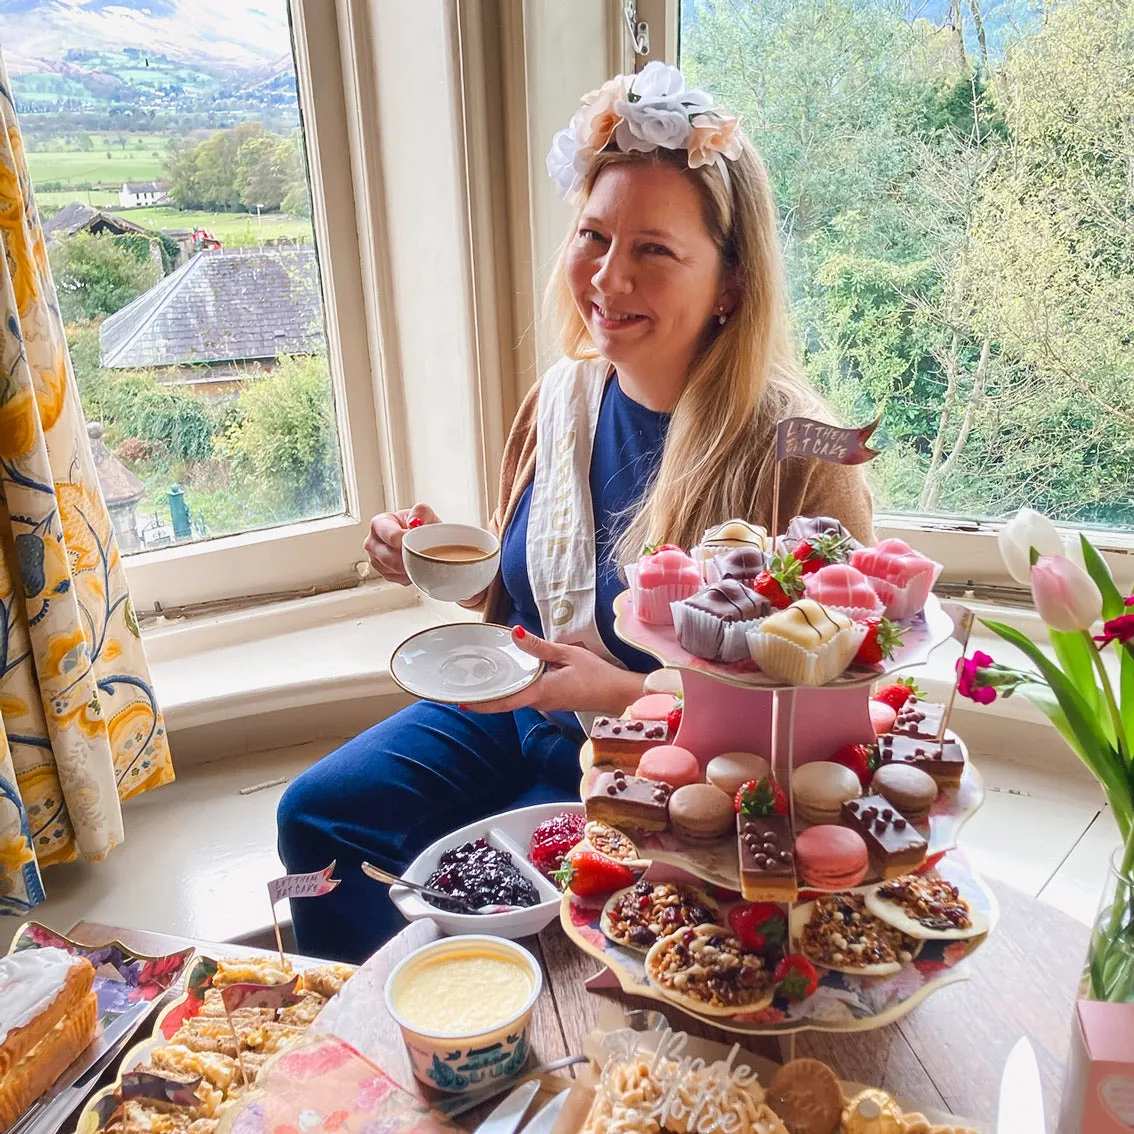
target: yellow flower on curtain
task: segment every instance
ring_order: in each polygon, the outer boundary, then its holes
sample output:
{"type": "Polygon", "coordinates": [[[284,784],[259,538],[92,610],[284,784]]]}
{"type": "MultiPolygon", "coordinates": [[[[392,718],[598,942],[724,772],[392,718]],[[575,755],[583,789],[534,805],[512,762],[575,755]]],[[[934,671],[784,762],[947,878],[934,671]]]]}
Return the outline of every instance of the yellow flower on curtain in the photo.
{"type": "Polygon", "coordinates": [[[173,780],[166,729],[155,697],[112,526],[101,495],[70,364],[6,72],[0,56],[0,410],[0,913],[24,914],[45,897],[40,871],[46,866],[80,857],[93,862],[104,858],[124,837],[120,800],[173,780]]]}

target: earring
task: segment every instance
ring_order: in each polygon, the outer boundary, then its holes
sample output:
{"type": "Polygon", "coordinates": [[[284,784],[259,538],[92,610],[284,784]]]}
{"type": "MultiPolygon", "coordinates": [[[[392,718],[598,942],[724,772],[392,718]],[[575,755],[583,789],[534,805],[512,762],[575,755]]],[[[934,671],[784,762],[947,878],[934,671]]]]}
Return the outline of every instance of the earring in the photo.
{"type": "Polygon", "coordinates": [[[728,315],[724,313],[724,308],[722,304],[718,309],[717,320],[718,324],[723,326],[727,322],[728,315]]]}

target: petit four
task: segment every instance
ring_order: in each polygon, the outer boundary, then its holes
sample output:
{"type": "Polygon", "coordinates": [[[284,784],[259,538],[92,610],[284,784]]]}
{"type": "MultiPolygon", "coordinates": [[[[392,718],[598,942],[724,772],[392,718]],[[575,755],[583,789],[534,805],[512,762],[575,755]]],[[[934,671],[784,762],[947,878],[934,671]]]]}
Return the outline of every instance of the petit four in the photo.
{"type": "Polygon", "coordinates": [[[706,768],[706,780],[733,797],[743,784],[751,780],[759,781],[769,774],[770,766],[767,760],[757,754],[744,752],[732,752],[721,754],[711,759],[706,768]]]}
{"type": "Polygon", "coordinates": [[[747,632],[747,640],[752,659],[770,676],[795,685],[822,685],[839,676],[851,662],[866,632],[865,625],[855,623],[844,614],[826,608],[806,597],[775,613],[747,632]]]}
{"type": "Polygon", "coordinates": [[[837,1131],[845,1101],[840,1081],[831,1068],[819,1060],[807,1058],[793,1059],[777,1069],[769,1084],[767,1100],[786,1125],[791,1134],[833,1134],[837,1131]]]}
{"type": "Polygon", "coordinates": [[[630,705],[628,714],[632,720],[658,722],[667,720],[669,715],[680,703],[676,697],[670,694],[662,693],[652,693],[641,696],[630,705]]]}
{"type": "Polygon", "coordinates": [[[863,1091],[848,1102],[841,1116],[843,1134],[903,1134],[905,1128],[902,1111],[894,1099],[881,1090],[868,1089],[863,1091]]]}
{"type": "Polygon", "coordinates": [[[943,567],[921,554],[900,539],[887,539],[872,547],[858,549],[852,552],[850,562],[870,580],[871,585],[885,604],[885,616],[892,619],[910,619],[921,611],[943,567]]]}
{"type": "Polygon", "coordinates": [[[500,904],[521,907],[534,906],[541,901],[539,892],[530,880],[521,873],[509,852],[489,845],[484,839],[477,839],[443,852],[436,869],[424,884],[429,888],[454,897],[452,902],[422,894],[424,900],[435,907],[455,913],[468,912],[467,906],[480,907],[500,904]]]}
{"type": "Polygon", "coordinates": [[[799,541],[810,541],[832,536],[844,541],[848,551],[860,548],[862,544],[853,537],[845,526],[837,519],[825,516],[795,516],[789,523],[783,536],[778,538],[789,551],[793,551],[799,541]]]}
{"type": "Polygon", "coordinates": [[[643,754],[638,766],[637,775],[642,778],[666,784],[673,788],[696,784],[701,780],[701,770],[699,761],[693,753],[682,747],[675,745],[661,745],[649,749],[643,754]]]}
{"type": "Polygon", "coordinates": [[[588,820],[604,822],[616,827],[646,832],[666,830],[667,824],[668,801],[671,791],[668,785],[628,776],[619,769],[612,772],[603,772],[596,776],[585,799],[585,809],[588,820]]]}
{"type": "Polygon", "coordinates": [[[897,973],[904,964],[913,960],[921,944],[877,918],[866,909],[864,896],[856,891],[831,895],[804,906],[797,906],[792,912],[792,928],[801,952],[816,965],[851,974],[879,976],[897,973]]]}
{"type": "Polygon", "coordinates": [[[529,844],[527,860],[546,877],[551,878],[562,866],[565,855],[585,837],[585,817],[578,812],[563,812],[540,823],[533,832],[529,844]]]}
{"type": "Polygon", "coordinates": [[[685,884],[667,881],[651,882],[642,879],[633,886],[617,892],[608,899],[603,909],[600,923],[603,933],[617,944],[646,951],[661,937],[681,929],[719,921],[721,914],[719,908],[701,889],[685,884]]]}
{"type": "Polygon", "coordinates": [[[726,549],[713,556],[705,565],[706,580],[711,583],[726,578],[733,578],[749,584],[763,571],[767,568],[769,557],[765,551],[755,546],[746,546],[726,549]]]}
{"type": "Polygon", "coordinates": [[[786,815],[766,815],[750,817],[738,813],[737,824],[740,881],[742,896],[749,901],[794,901],[798,893],[795,864],[794,839],[790,821],[786,815]]]}
{"type": "Polygon", "coordinates": [[[41,1094],[45,1093],[94,1038],[98,1031],[97,998],[91,990],[95,972],[89,960],[56,947],[23,950],[0,958],[0,1129],[7,1129],[41,1094]]]}
{"type": "Polygon", "coordinates": [[[669,743],[670,731],[666,721],[642,721],[627,717],[617,718],[598,716],[592,722],[590,735],[594,766],[614,765],[632,772],[636,769],[642,754],[652,746],[669,743]]]}
{"type": "Polygon", "coordinates": [[[896,722],[898,714],[893,708],[884,702],[871,700],[868,705],[872,729],[876,737],[891,732],[896,722]]]}
{"type": "Polygon", "coordinates": [[[930,811],[940,792],[936,781],[927,773],[911,765],[900,763],[884,763],[877,769],[871,782],[871,791],[884,797],[913,823],[922,824],[928,821],[930,811]]]}
{"type": "Polygon", "coordinates": [[[927,841],[906,818],[882,795],[872,795],[844,803],[841,812],[842,823],[862,836],[876,870],[885,879],[897,877],[917,869],[924,862],[928,849],[927,841]]]}
{"type": "Polygon", "coordinates": [[[797,821],[812,824],[828,824],[838,822],[842,804],[848,800],[858,798],[862,792],[860,780],[852,770],[841,764],[825,761],[816,761],[798,766],[792,776],[792,786],[794,810],[797,821]]]}
{"type": "Polygon", "coordinates": [[[827,890],[842,890],[858,886],[866,876],[869,864],[866,844],[860,835],[846,827],[823,823],[799,833],[796,838],[795,853],[798,873],[801,883],[827,890]]]}
{"type": "Polygon", "coordinates": [[[892,731],[897,734],[932,740],[937,738],[945,712],[945,704],[923,701],[914,696],[908,699],[904,705],[897,711],[895,724],[892,731]]]}
{"type": "Polygon", "coordinates": [[[627,572],[635,615],[643,622],[656,625],[672,625],[670,604],[695,592],[702,584],[700,569],[693,559],[679,548],[664,546],[639,558],[634,570],[627,572]]]}
{"type": "Polygon", "coordinates": [[[699,547],[715,549],[737,547],[748,545],[763,549],[769,546],[770,541],[766,529],[740,519],[732,519],[705,531],[699,547]]]}
{"type": "Polygon", "coordinates": [[[745,631],[770,614],[771,607],[767,600],[738,580],[729,578],[707,586],[685,600],[674,604],[673,610],[675,631],[680,645],[696,656],[709,660],[738,661],[747,656],[745,631]]]}
{"type": "Polygon", "coordinates": [[[948,739],[938,742],[891,734],[878,738],[879,754],[882,763],[902,763],[907,764],[931,775],[939,786],[959,786],[965,765],[964,752],[955,740],[948,739]]]}
{"type": "Polygon", "coordinates": [[[836,563],[821,567],[805,576],[804,585],[807,596],[827,607],[841,611],[853,619],[876,617],[882,613],[884,605],[865,576],[853,566],[843,563],[836,563]]]}
{"type": "Polygon", "coordinates": [[[757,1011],[769,1005],[773,998],[773,981],[762,956],[749,950],[726,928],[711,923],[679,930],[658,940],[647,953],[645,967],[647,977],[668,999],[697,1013],[724,1016],[757,1011]]]}
{"type": "Polygon", "coordinates": [[[677,834],[692,842],[708,842],[718,840],[733,828],[735,811],[732,797],[719,788],[707,783],[692,783],[677,788],[669,799],[669,817],[671,829],[677,834]]]}
{"type": "Polygon", "coordinates": [[[911,937],[920,939],[963,940],[986,933],[989,928],[989,918],[982,912],[972,908],[955,885],[943,879],[929,876],[909,876],[888,881],[866,893],[866,905],[872,914],[911,937]]]}

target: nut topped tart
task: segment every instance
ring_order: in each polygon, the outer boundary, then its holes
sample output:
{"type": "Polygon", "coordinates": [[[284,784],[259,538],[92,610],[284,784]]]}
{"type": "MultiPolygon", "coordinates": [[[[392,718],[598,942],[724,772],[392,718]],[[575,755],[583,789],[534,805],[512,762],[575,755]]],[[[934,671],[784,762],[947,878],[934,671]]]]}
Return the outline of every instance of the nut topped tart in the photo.
{"type": "Polygon", "coordinates": [[[647,953],[645,967],[647,977],[667,998],[692,1011],[705,1015],[730,1016],[762,1010],[773,1001],[774,982],[762,956],[745,948],[739,938],[720,925],[704,924],[693,928],[682,929],[658,940],[647,953]]]}
{"type": "Polygon", "coordinates": [[[659,938],[683,929],[717,921],[721,916],[719,908],[698,888],[674,882],[652,882],[641,880],[633,886],[617,892],[608,899],[602,913],[601,926],[603,933],[615,943],[644,951],[653,946],[659,938]]]}
{"type": "Polygon", "coordinates": [[[648,863],[642,858],[638,849],[632,840],[622,832],[602,821],[587,821],[584,830],[584,842],[594,851],[622,863],[631,868],[645,867],[648,863]]]}
{"type": "Polygon", "coordinates": [[[849,974],[879,976],[897,973],[903,965],[912,961],[920,949],[920,942],[896,929],[868,911],[863,893],[847,892],[831,895],[804,906],[797,906],[792,912],[792,929],[801,950],[814,964],[849,974]]]}
{"type": "Polygon", "coordinates": [[[912,938],[931,940],[963,940],[989,932],[990,922],[985,912],[972,908],[954,884],[943,879],[929,876],[908,876],[889,881],[867,892],[865,896],[866,908],[875,916],[912,938]]]}

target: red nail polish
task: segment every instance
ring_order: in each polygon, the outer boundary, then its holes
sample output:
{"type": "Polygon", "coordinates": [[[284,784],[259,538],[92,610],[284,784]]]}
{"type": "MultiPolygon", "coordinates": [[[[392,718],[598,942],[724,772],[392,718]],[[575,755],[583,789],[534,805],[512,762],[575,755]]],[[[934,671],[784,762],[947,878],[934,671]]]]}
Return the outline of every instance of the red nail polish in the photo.
{"type": "Polygon", "coordinates": [[[526,635],[526,631],[522,626],[518,625],[513,629],[514,636],[518,639],[523,639],[526,635]]]}
{"type": "Polygon", "coordinates": [[[469,706],[463,704],[459,704],[457,708],[461,711],[469,711],[469,706]]]}
{"type": "Polygon", "coordinates": [[[424,521],[420,516],[414,516],[409,519],[407,528],[412,529],[423,525],[424,521]]]}

